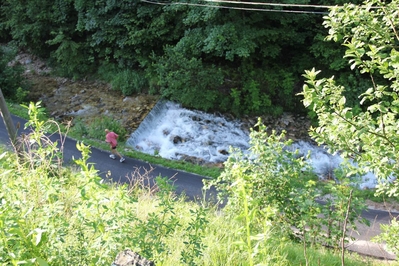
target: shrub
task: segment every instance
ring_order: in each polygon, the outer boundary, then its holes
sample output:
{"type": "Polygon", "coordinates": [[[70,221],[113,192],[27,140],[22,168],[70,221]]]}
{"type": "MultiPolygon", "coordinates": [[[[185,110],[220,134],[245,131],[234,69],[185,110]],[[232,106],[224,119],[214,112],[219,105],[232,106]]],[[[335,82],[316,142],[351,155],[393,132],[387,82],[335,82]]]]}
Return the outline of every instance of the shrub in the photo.
{"type": "Polygon", "coordinates": [[[140,72],[126,69],[115,74],[113,78],[110,82],[112,86],[113,89],[121,91],[123,95],[127,96],[135,93],[139,93],[145,90],[148,86],[148,82],[143,72],[140,72]]]}
{"type": "Polygon", "coordinates": [[[110,83],[113,89],[121,91],[123,95],[127,96],[136,93],[140,93],[148,89],[148,81],[144,72],[139,70],[127,69],[120,69],[117,65],[110,63],[106,62],[101,65],[98,70],[98,74],[100,78],[105,80],[110,83]]]}
{"type": "Polygon", "coordinates": [[[16,63],[12,66],[9,64],[15,57],[18,52],[10,47],[6,47],[0,46],[0,88],[2,91],[4,96],[14,101],[20,102],[24,100],[26,95],[23,88],[25,86],[24,82],[24,78],[22,77],[23,69],[22,65],[16,63]]]}
{"type": "Polygon", "coordinates": [[[160,58],[158,62],[154,64],[154,71],[158,77],[158,80],[160,88],[160,94],[167,99],[181,103],[183,106],[196,109],[207,111],[214,109],[218,109],[216,105],[218,104],[218,97],[220,97],[220,93],[216,90],[222,84],[223,76],[221,69],[213,65],[208,65],[203,63],[202,60],[194,57],[188,58],[183,54],[174,50],[170,47],[166,47],[166,55],[160,58]]]}
{"type": "Polygon", "coordinates": [[[102,117],[97,117],[93,119],[87,118],[77,118],[73,130],[74,134],[77,134],[81,136],[86,136],[84,137],[93,139],[100,140],[105,139],[105,134],[104,132],[106,128],[118,134],[119,136],[118,140],[123,142],[126,138],[127,133],[126,129],[122,126],[120,122],[108,116],[104,116],[102,117]]]}
{"type": "MultiPolygon", "coordinates": [[[[138,176],[131,177],[131,183],[124,185],[106,185],[98,175],[98,171],[87,162],[90,156],[90,148],[81,143],[77,143],[77,148],[82,154],[81,158],[74,160],[80,171],[63,170],[60,166],[54,171],[51,163],[60,153],[56,143],[44,142],[43,135],[54,121],[40,121],[38,118],[41,111],[40,105],[29,104],[31,118],[27,125],[31,126],[35,129],[29,136],[29,140],[36,140],[35,148],[21,150],[21,156],[19,160],[6,152],[0,155],[0,162],[2,171],[0,198],[0,265],[110,265],[118,252],[128,247],[138,251],[149,259],[159,262],[169,259],[170,251],[176,249],[175,241],[171,241],[179,235],[178,239],[188,240],[176,252],[182,261],[189,261],[191,265],[195,265],[203,250],[202,237],[208,223],[202,209],[195,205],[180,211],[185,212],[182,218],[175,214],[179,201],[169,180],[161,177],[156,178],[156,183],[149,187],[148,178],[137,172],[138,176]],[[150,204],[145,209],[146,215],[140,215],[133,211],[146,201],[150,204]],[[151,199],[145,199],[146,193],[150,194],[151,199]],[[138,194],[136,190],[142,190],[138,194]]],[[[31,147],[28,140],[23,147],[31,147]]]]}
{"type": "Polygon", "coordinates": [[[258,131],[252,130],[249,153],[245,154],[238,150],[233,150],[231,155],[225,164],[225,170],[217,179],[209,182],[208,186],[213,185],[220,191],[219,195],[222,200],[228,198],[226,209],[233,213],[240,213],[244,217],[252,217],[247,222],[247,227],[255,233],[259,233],[257,219],[269,219],[274,225],[286,230],[286,237],[292,237],[299,240],[290,228],[297,228],[303,236],[304,243],[325,244],[338,248],[342,234],[344,214],[349,207],[350,214],[346,221],[354,228],[356,228],[354,221],[359,218],[360,211],[365,208],[360,199],[351,199],[352,189],[349,184],[352,180],[346,179],[346,172],[338,173],[339,182],[330,184],[328,193],[332,196],[324,205],[315,200],[322,194],[316,187],[315,175],[311,172],[311,168],[303,158],[298,156],[297,151],[290,150],[291,140],[286,141],[284,133],[278,135],[274,132],[268,136],[265,126],[259,121],[255,127],[258,131]],[[276,209],[276,215],[272,218],[267,218],[269,208],[276,209]],[[327,235],[322,228],[322,224],[327,229],[327,235]]]}

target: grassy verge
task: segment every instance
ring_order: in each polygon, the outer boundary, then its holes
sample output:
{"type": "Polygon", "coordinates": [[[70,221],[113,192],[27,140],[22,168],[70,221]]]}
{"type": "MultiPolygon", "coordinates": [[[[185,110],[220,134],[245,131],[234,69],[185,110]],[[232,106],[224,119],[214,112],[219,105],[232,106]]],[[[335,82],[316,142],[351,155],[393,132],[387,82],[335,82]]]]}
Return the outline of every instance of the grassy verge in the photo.
{"type": "MultiPolygon", "coordinates": [[[[134,150],[130,147],[126,146],[123,139],[120,143],[121,151],[125,156],[147,162],[151,164],[164,166],[172,169],[176,169],[212,178],[215,178],[219,176],[223,170],[217,167],[211,167],[193,164],[188,162],[172,160],[170,160],[154,155],[147,154],[134,150]]],[[[71,127],[68,133],[68,136],[79,141],[83,141],[86,145],[108,151],[109,147],[105,142],[103,138],[103,131],[102,127],[106,128],[110,122],[108,121],[101,121],[95,120],[92,125],[88,125],[84,126],[84,123],[76,123],[79,125],[71,127]],[[95,133],[86,132],[91,130],[95,133]]],[[[379,203],[392,201],[392,199],[387,199],[385,195],[375,196],[375,189],[370,189],[366,190],[355,190],[355,196],[375,202],[379,203]]],[[[8,106],[11,113],[25,119],[29,119],[28,109],[23,107],[19,104],[12,103],[8,103],[8,106]]],[[[325,185],[323,182],[319,182],[317,187],[322,191],[329,189],[324,189],[325,185]]],[[[61,124],[61,128],[65,133],[67,129],[66,126],[61,124]]],[[[43,115],[40,119],[47,120],[49,116],[43,115]]],[[[118,127],[118,125],[114,125],[114,127],[118,127]]]]}
{"type": "MultiPolygon", "coordinates": [[[[154,156],[137,151],[125,145],[123,137],[119,143],[120,151],[126,156],[150,163],[156,165],[161,165],[169,168],[176,169],[208,177],[215,178],[220,175],[222,169],[215,167],[192,164],[188,162],[164,159],[158,156],[154,156]]],[[[74,126],[69,129],[68,136],[76,140],[81,141],[90,146],[104,150],[109,150],[109,146],[104,141],[105,136],[103,133],[105,128],[118,128],[118,132],[122,132],[121,136],[124,135],[123,130],[119,124],[111,124],[115,122],[104,119],[102,120],[96,119],[87,124],[77,120],[74,126]]],[[[21,105],[13,103],[8,103],[8,106],[11,113],[25,119],[29,119],[28,109],[21,106],[21,105]]],[[[65,134],[67,130],[66,126],[61,124],[61,128],[65,134]]],[[[40,118],[46,121],[49,117],[45,115],[40,118]]]]}
{"type": "MultiPolygon", "coordinates": [[[[123,185],[102,183],[95,171],[87,165],[88,147],[80,147],[83,157],[77,162],[82,169],[75,171],[71,168],[54,168],[54,164],[47,164],[53,160],[43,160],[41,156],[47,157],[51,147],[25,154],[25,160],[20,161],[0,147],[0,184],[1,188],[0,221],[3,225],[0,229],[0,265],[111,265],[118,253],[127,248],[137,252],[144,257],[164,266],[203,265],[207,266],[276,265],[341,265],[341,259],[338,251],[309,246],[305,255],[302,244],[290,241],[280,227],[261,217],[254,222],[259,225],[251,229],[253,234],[253,253],[248,254],[242,245],[242,240],[246,233],[241,216],[235,213],[223,212],[205,202],[188,202],[172,193],[167,181],[161,178],[157,180],[157,189],[146,187],[145,177],[136,179],[129,184],[123,185]],[[248,264],[248,257],[253,257],[253,262],[248,264]]],[[[381,261],[375,261],[369,258],[361,258],[354,254],[346,253],[345,266],[386,265],[381,261]]]]}

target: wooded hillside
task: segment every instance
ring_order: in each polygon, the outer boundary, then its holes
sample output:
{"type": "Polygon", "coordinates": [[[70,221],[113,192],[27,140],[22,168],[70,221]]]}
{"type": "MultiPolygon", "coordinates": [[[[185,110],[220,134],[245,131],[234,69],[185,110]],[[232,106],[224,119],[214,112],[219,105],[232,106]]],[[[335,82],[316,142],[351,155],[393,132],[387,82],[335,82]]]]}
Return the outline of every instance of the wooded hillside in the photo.
{"type": "Polygon", "coordinates": [[[168,99],[182,103],[186,107],[214,111],[229,112],[237,115],[278,114],[284,111],[304,111],[300,99],[296,94],[302,90],[304,70],[315,67],[328,76],[331,70],[350,88],[356,88],[348,92],[348,102],[364,88],[360,74],[352,73],[343,58],[343,48],[338,44],[323,41],[328,31],[322,26],[323,18],[330,10],[325,6],[339,5],[347,1],[325,1],[291,0],[266,1],[264,5],[257,5],[189,0],[182,0],[170,2],[127,0],[116,1],[108,0],[32,0],[28,1],[14,0],[5,0],[0,8],[0,41],[10,43],[48,60],[57,68],[60,75],[78,78],[89,76],[99,78],[111,83],[113,88],[121,90],[124,95],[140,92],[159,94],[168,99]]]}

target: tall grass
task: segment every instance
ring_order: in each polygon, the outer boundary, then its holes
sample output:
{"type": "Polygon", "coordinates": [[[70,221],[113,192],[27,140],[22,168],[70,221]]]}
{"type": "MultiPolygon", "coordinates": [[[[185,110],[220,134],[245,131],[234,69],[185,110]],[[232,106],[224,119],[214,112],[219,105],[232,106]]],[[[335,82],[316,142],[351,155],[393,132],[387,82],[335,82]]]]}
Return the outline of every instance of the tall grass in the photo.
{"type": "MultiPolygon", "coordinates": [[[[107,128],[111,129],[120,134],[121,140],[118,144],[119,147],[124,150],[124,155],[133,158],[148,162],[154,165],[161,165],[167,167],[201,175],[213,178],[219,176],[222,170],[218,167],[200,165],[182,161],[171,160],[156,156],[154,156],[137,151],[125,145],[124,138],[126,131],[119,122],[114,120],[110,117],[103,117],[105,118],[94,119],[90,121],[83,121],[79,119],[76,120],[76,124],[72,127],[68,127],[68,125],[62,124],[58,124],[63,133],[66,133],[68,128],[68,136],[77,140],[82,141],[90,146],[105,150],[109,150],[109,145],[104,142],[104,129],[107,128]]],[[[25,119],[29,119],[28,110],[15,103],[8,103],[8,107],[11,113],[25,119]]],[[[49,119],[45,112],[39,115],[43,121],[49,119]]]]}
{"type": "MultiPolygon", "coordinates": [[[[129,248],[153,260],[159,265],[248,265],[248,255],[239,243],[244,236],[240,233],[244,225],[235,217],[230,216],[215,207],[202,203],[205,219],[197,224],[202,229],[200,233],[196,232],[191,225],[196,221],[194,213],[201,210],[201,204],[188,202],[169,191],[161,195],[158,188],[145,186],[145,177],[132,176],[131,183],[126,185],[103,183],[96,175],[95,170],[89,167],[85,169],[64,169],[56,176],[51,177],[19,166],[13,155],[3,151],[0,161],[1,190],[0,221],[0,263],[4,265],[110,265],[120,251],[129,248]],[[189,244],[190,234],[200,248],[200,253],[193,252],[189,244]],[[185,258],[190,264],[183,263],[183,253],[197,256],[185,258]]],[[[257,248],[261,265],[304,265],[303,253],[300,245],[281,238],[279,228],[265,228],[263,236],[259,238],[257,248]]],[[[339,256],[328,251],[312,250],[311,265],[339,265],[339,256]]],[[[364,265],[363,261],[350,261],[345,265],[364,265]]]]}
{"type": "MultiPolygon", "coordinates": [[[[93,165],[87,163],[90,153],[90,147],[78,142],[77,148],[82,152],[82,158],[75,160],[75,167],[65,168],[57,158],[61,151],[57,150],[57,146],[38,140],[34,149],[21,149],[19,156],[3,150],[0,155],[0,265],[111,265],[118,252],[129,248],[160,265],[230,265],[306,265],[300,243],[291,242],[280,228],[272,225],[269,221],[274,212],[264,219],[259,216],[254,221],[250,215],[253,209],[240,213],[228,212],[209,202],[188,202],[184,197],[175,195],[173,186],[167,179],[160,177],[150,181],[148,173],[140,175],[138,170],[132,173],[129,183],[120,184],[101,179],[93,165]],[[252,241],[243,244],[249,236],[252,241]],[[248,232],[248,221],[252,226],[248,232]]],[[[329,251],[309,248],[310,265],[338,265],[339,256],[329,251]]],[[[36,127],[35,132],[25,138],[40,138],[48,122],[40,123],[30,120],[32,125],[36,127]]],[[[373,265],[372,261],[348,260],[346,265],[373,265]]],[[[23,144],[28,147],[31,142],[27,141],[23,144]]]]}

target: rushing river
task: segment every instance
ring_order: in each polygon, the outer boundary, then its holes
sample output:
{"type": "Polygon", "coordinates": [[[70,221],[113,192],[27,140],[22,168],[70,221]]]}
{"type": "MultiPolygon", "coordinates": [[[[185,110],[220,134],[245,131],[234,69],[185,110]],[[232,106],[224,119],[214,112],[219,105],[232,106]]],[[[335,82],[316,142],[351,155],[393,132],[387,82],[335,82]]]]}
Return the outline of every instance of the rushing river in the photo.
{"type": "MultiPolygon", "coordinates": [[[[148,154],[161,156],[161,157],[175,160],[179,160],[184,156],[199,158],[204,161],[214,163],[226,161],[230,146],[246,151],[249,147],[249,132],[242,127],[242,123],[238,120],[232,121],[223,117],[199,111],[186,109],[175,103],[166,101],[158,102],[136,131],[132,133],[126,144],[135,149],[148,154]]],[[[306,154],[310,151],[310,162],[316,174],[323,178],[332,173],[334,169],[340,166],[342,159],[339,155],[331,155],[322,147],[316,146],[304,141],[295,142],[292,148],[298,149],[300,153],[306,154]]],[[[378,182],[375,177],[371,172],[361,177],[360,188],[374,188],[378,182]]]]}

